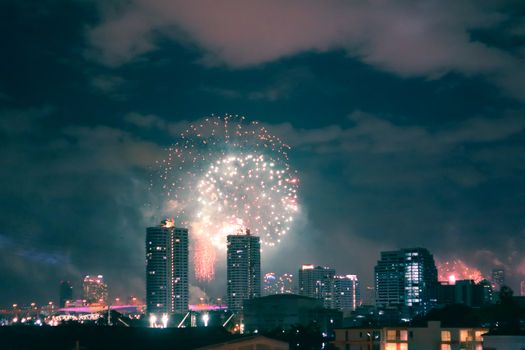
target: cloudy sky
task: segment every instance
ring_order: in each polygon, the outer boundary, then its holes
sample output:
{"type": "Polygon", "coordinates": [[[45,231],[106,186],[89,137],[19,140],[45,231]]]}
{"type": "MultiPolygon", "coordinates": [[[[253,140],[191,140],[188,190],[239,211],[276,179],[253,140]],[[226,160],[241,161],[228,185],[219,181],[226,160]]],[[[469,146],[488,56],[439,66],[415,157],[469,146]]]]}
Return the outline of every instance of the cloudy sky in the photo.
{"type": "MultiPolygon", "coordinates": [[[[177,141],[176,128],[209,115],[237,114],[259,121],[292,146],[289,161],[300,177],[301,216],[292,232],[277,249],[263,254],[264,271],[295,272],[302,262],[333,266],[341,273],[357,273],[365,284],[372,283],[373,266],[381,250],[425,246],[441,261],[458,258],[488,274],[494,267],[505,267],[512,288],[525,278],[525,11],[522,1],[391,1],[295,0],[283,1],[141,0],[113,1],[63,0],[19,1],[1,1],[0,110],[0,305],[57,299],[59,279],[71,279],[78,288],[83,274],[105,274],[113,296],[144,295],[144,228],[156,224],[143,210],[148,200],[149,170],[164,148],[177,141]]],[[[224,283],[219,273],[217,282],[204,286],[210,294],[221,295],[224,283]]]]}

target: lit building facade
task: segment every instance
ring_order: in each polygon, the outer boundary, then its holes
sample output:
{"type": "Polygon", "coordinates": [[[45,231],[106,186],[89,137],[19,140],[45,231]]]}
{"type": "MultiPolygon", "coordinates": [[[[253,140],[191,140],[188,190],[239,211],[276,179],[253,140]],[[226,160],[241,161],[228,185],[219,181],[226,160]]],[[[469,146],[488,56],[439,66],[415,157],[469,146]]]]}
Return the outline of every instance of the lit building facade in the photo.
{"type": "Polygon", "coordinates": [[[356,275],[336,275],[334,278],[334,290],[335,308],[344,311],[354,311],[360,304],[360,294],[359,283],[358,279],[356,275]]]}
{"type": "Polygon", "coordinates": [[[66,307],[68,303],[73,301],[73,287],[70,281],[62,281],[60,282],[59,293],[59,306],[63,308],[64,307],[66,307]]]}
{"type": "Polygon", "coordinates": [[[484,338],[488,330],[487,328],[466,326],[464,327],[450,327],[444,326],[438,321],[428,321],[426,325],[373,328],[369,327],[363,328],[351,327],[353,328],[343,328],[335,330],[335,339],[332,343],[336,349],[370,349],[393,350],[427,350],[431,349],[448,350],[463,350],[467,349],[480,350],[484,347],[484,338]]]}
{"type": "Polygon", "coordinates": [[[251,235],[249,230],[246,230],[246,234],[228,235],[227,238],[227,301],[229,310],[233,312],[240,312],[243,308],[243,301],[251,299],[261,297],[261,255],[260,240],[258,236],[251,235]]]}
{"type": "Polygon", "coordinates": [[[436,291],[438,278],[437,269],[435,265],[434,259],[427,249],[421,248],[413,248],[396,251],[381,252],[381,257],[375,268],[376,307],[408,307],[412,312],[419,313],[424,313],[434,306],[436,301],[436,291]]]}
{"type": "Polygon", "coordinates": [[[335,270],[331,268],[311,265],[302,265],[302,266],[298,273],[299,295],[308,297],[318,299],[323,301],[323,306],[327,308],[336,308],[335,301],[335,285],[334,280],[335,274],[335,270]]]}
{"type": "Polygon", "coordinates": [[[107,305],[108,301],[108,287],[104,280],[102,275],[93,276],[87,275],[83,281],[83,300],[88,304],[96,304],[107,305]]]}
{"type": "Polygon", "coordinates": [[[188,311],[189,292],[188,279],[188,229],[184,228],[176,228],[173,220],[163,220],[159,226],[151,227],[147,228],[146,235],[146,304],[147,312],[151,319],[163,315],[181,314],[188,311]]]}

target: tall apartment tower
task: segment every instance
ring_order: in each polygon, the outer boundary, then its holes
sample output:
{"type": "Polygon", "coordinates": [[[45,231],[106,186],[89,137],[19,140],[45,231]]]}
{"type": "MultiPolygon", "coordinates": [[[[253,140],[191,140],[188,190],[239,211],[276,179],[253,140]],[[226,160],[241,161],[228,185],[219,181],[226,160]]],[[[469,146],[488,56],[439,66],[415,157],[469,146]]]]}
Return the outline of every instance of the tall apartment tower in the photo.
{"type": "Polygon", "coordinates": [[[360,304],[360,294],[359,283],[358,279],[356,275],[336,275],[334,279],[334,294],[335,308],[344,311],[354,311],[360,304]]]}
{"type": "Polygon", "coordinates": [[[227,299],[229,311],[238,312],[242,310],[244,300],[256,298],[261,296],[261,266],[260,241],[259,237],[251,235],[249,230],[246,230],[246,234],[228,235],[227,238],[227,299]]]}
{"type": "Polygon", "coordinates": [[[335,293],[335,285],[334,280],[335,274],[335,270],[331,268],[311,265],[302,265],[302,266],[298,274],[298,287],[300,295],[318,299],[323,301],[323,306],[327,308],[336,308],[334,295],[335,293]]]}
{"type": "Polygon", "coordinates": [[[497,290],[499,291],[504,284],[505,286],[505,270],[501,268],[497,269],[492,270],[492,279],[493,287],[497,290]]]}
{"type": "Polygon", "coordinates": [[[376,307],[407,307],[416,313],[425,313],[436,303],[437,271],[433,257],[426,248],[411,248],[397,251],[381,252],[381,257],[375,268],[376,307]]]}
{"type": "Polygon", "coordinates": [[[165,314],[169,316],[175,314],[179,314],[187,312],[188,308],[189,294],[188,279],[188,229],[175,227],[175,223],[172,219],[168,219],[161,222],[159,226],[151,227],[147,228],[146,235],[146,302],[147,312],[151,319],[156,317],[159,319],[165,314]]]}
{"type": "Polygon", "coordinates": [[[64,280],[60,282],[59,295],[59,304],[61,308],[66,307],[67,303],[73,301],[73,287],[70,281],[68,281],[64,280]]]}

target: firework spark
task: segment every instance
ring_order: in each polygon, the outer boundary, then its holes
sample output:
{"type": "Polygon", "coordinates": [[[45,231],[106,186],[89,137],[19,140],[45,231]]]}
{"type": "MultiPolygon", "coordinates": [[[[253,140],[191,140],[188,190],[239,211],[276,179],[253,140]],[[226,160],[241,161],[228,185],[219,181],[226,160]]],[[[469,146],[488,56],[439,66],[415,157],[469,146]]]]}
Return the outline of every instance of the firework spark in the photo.
{"type": "Polygon", "coordinates": [[[454,284],[456,280],[473,280],[477,283],[484,279],[484,277],[479,269],[468,265],[463,260],[459,259],[453,259],[453,260],[441,262],[437,262],[438,274],[438,279],[441,281],[447,281],[452,284],[454,284]]]}
{"type": "Polygon", "coordinates": [[[259,236],[264,246],[273,246],[280,242],[282,236],[289,232],[291,225],[298,210],[297,191],[299,181],[295,173],[290,169],[287,153],[289,147],[256,122],[247,123],[243,117],[224,116],[226,117],[210,117],[197,124],[191,125],[181,134],[179,140],[167,150],[167,156],[161,161],[152,183],[152,188],[160,187],[163,203],[170,203],[172,213],[181,223],[189,226],[192,237],[195,272],[196,277],[201,280],[213,280],[217,251],[225,248],[227,235],[246,229],[259,236]]]}

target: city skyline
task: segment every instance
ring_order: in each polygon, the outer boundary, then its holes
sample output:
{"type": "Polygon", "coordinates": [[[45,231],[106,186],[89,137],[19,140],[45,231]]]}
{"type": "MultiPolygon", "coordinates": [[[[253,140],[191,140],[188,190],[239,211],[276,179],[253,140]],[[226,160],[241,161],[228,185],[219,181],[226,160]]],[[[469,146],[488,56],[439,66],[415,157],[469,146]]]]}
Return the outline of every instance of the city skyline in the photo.
{"type": "MultiPolygon", "coordinates": [[[[337,292],[339,292],[337,284],[338,280],[347,280],[357,282],[357,291],[355,283],[353,287],[353,309],[364,301],[360,295],[358,276],[354,274],[341,275],[336,273],[335,269],[330,267],[311,264],[302,264],[300,268],[297,280],[293,280],[293,274],[286,272],[279,276],[281,280],[278,284],[282,292],[272,291],[275,287],[276,273],[271,271],[259,272],[260,296],[264,296],[278,294],[294,294],[306,296],[322,300],[326,307],[338,309],[339,303],[348,303],[351,301],[344,301],[338,299],[337,292]],[[307,278],[311,281],[312,286],[310,291],[304,291],[302,288],[304,278],[304,272],[316,271],[317,270],[321,271],[307,278]],[[331,284],[325,289],[324,283],[330,281],[331,284]],[[272,280],[267,280],[268,276],[271,276],[272,280]],[[283,286],[283,278],[286,279],[283,286]],[[322,271],[327,271],[328,275],[322,271]],[[272,288],[267,291],[267,287],[272,288]],[[288,289],[283,287],[288,286],[288,289]]],[[[84,275],[80,280],[78,285],[69,281],[60,281],[60,284],[55,293],[47,298],[40,299],[41,305],[52,304],[62,305],[62,300],[67,299],[66,307],[69,302],[71,305],[80,303],[83,305],[120,305],[125,298],[130,299],[139,300],[131,291],[121,294],[112,294],[111,291],[103,281],[103,275],[84,275]],[[103,298],[96,298],[92,300],[85,296],[90,293],[86,291],[86,282],[98,284],[102,284],[103,292],[95,292],[104,294],[103,298]],[[79,292],[75,293],[74,288],[80,288],[79,292]],[[66,285],[67,290],[63,291],[66,285]],[[68,296],[64,298],[64,293],[68,296]]],[[[500,268],[492,270],[492,276],[483,276],[477,279],[470,275],[468,271],[473,269],[464,266],[463,262],[459,261],[461,264],[457,271],[451,274],[450,266],[443,266],[443,271],[436,270],[436,281],[445,285],[454,285],[458,282],[469,282],[476,283],[488,281],[493,289],[497,291],[503,286],[510,287],[500,275],[504,276],[505,270],[500,268]],[[460,270],[465,268],[467,272],[460,270]]],[[[160,244],[168,244],[169,239],[163,243],[157,240],[156,243],[147,240],[156,240],[149,237],[150,231],[155,232],[174,230],[176,236],[171,239],[178,242],[185,239],[186,248],[178,247],[179,254],[170,254],[172,259],[177,255],[176,262],[173,260],[173,267],[177,266],[177,274],[189,274],[183,270],[189,268],[188,261],[188,256],[181,256],[180,252],[187,250],[188,242],[188,230],[185,228],[176,228],[173,219],[167,219],[162,221],[160,226],[151,227],[147,229],[146,242],[147,251],[153,252],[158,247],[153,247],[151,243],[160,244]],[[180,267],[181,262],[185,267],[180,267]],[[181,233],[185,235],[180,236],[181,233]]],[[[181,287],[179,283],[178,291],[184,294],[183,300],[184,305],[189,305],[190,301],[195,304],[201,304],[205,300],[227,300],[229,295],[228,288],[218,292],[214,295],[207,295],[203,298],[203,291],[199,289],[193,290],[193,296],[188,287],[181,287]]],[[[417,247],[411,248],[402,248],[399,252],[383,251],[378,258],[378,263],[383,259],[383,255],[393,255],[400,261],[397,256],[400,252],[413,251],[427,251],[425,248],[417,247]]],[[[147,277],[151,271],[158,269],[158,265],[147,263],[150,259],[148,252],[145,267],[147,277]]],[[[17,300],[16,306],[27,306],[35,304],[35,298],[30,298],[26,300],[17,300]]],[[[518,296],[523,294],[523,288],[525,281],[519,281],[519,287],[513,291],[518,296]]],[[[178,301],[177,311],[172,313],[179,313],[187,309],[178,301]]],[[[373,299],[372,303],[365,303],[365,305],[383,305],[381,302],[377,304],[377,294],[373,299]]],[[[164,281],[156,282],[157,287],[161,285],[169,286],[168,280],[164,281]]],[[[294,267],[288,266],[286,267],[281,267],[281,271],[292,271],[294,267]]],[[[143,296],[145,301],[145,306],[148,305],[148,292],[143,296]]],[[[367,289],[371,288],[375,293],[377,286],[363,286],[367,289]]],[[[405,277],[404,267],[399,272],[399,276],[405,277]]],[[[372,265],[370,271],[377,277],[377,264],[375,273],[372,265]]],[[[7,303],[1,306],[8,308],[14,304],[7,303]]],[[[225,260],[218,263],[229,264],[226,255],[225,260]]],[[[174,282],[176,280],[180,283],[180,277],[170,279],[174,282]]],[[[163,263],[168,264],[168,255],[163,263]]],[[[147,290],[148,283],[146,278],[145,285],[147,290]]],[[[223,282],[228,285],[227,280],[217,282],[223,282]]],[[[259,236],[251,235],[254,239],[259,236]]],[[[230,237],[238,236],[238,233],[230,237]]],[[[242,246],[238,242],[236,246],[242,246]]],[[[187,286],[191,286],[186,280],[187,286]]],[[[259,245],[258,249],[262,252],[259,245]]],[[[454,264],[459,263],[456,260],[454,264]]],[[[156,313],[162,312],[156,310],[156,313]]]]}
{"type": "MultiPolygon", "coordinates": [[[[306,296],[322,300],[327,308],[339,308],[335,306],[344,301],[337,299],[337,279],[348,279],[357,282],[359,287],[358,276],[354,274],[342,275],[336,273],[335,269],[330,267],[312,264],[302,264],[300,268],[297,280],[293,280],[293,274],[286,272],[279,279],[286,278],[289,289],[282,289],[284,294],[288,293],[306,296]],[[301,286],[304,272],[317,271],[319,268],[320,272],[308,277],[312,284],[311,291],[303,291],[301,286]],[[330,280],[332,284],[325,288],[324,283],[330,280]],[[324,271],[328,271],[326,277],[324,271]]],[[[103,275],[84,275],[79,281],[78,285],[69,281],[60,281],[59,288],[56,289],[54,294],[46,298],[40,299],[40,304],[44,305],[49,304],[54,304],[61,305],[61,301],[65,298],[62,294],[66,293],[69,299],[67,301],[72,304],[81,302],[86,305],[92,304],[97,305],[119,305],[123,299],[135,299],[139,300],[131,290],[120,294],[113,294],[106,284],[103,281],[103,275]],[[86,296],[86,281],[98,284],[102,282],[104,299],[90,300],[86,296]],[[74,291],[75,287],[80,289],[76,294],[74,291]],[[63,284],[67,287],[67,291],[64,291],[63,284]]],[[[492,276],[480,276],[483,278],[473,278],[479,275],[472,276],[469,272],[473,268],[465,267],[463,262],[459,261],[460,265],[457,271],[452,273],[449,266],[443,266],[443,270],[437,269],[436,281],[442,284],[449,285],[454,285],[458,282],[472,281],[474,283],[489,281],[491,286],[497,291],[503,286],[510,287],[500,276],[505,273],[505,269],[492,269],[492,276]],[[460,270],[465,268],[467,272],[460,270]]],[[[205,300],[227,300],[229,295],[228,288],[218,291],[213,295],[207,295],[203,298],[203,291],[197,288],[192,291],[186,287],[182,287],[185,291],[181,290],[179,285],[178,291],[187,296],[182,299],[189,302],[184,301],[185,305],[189,305],[190,301],[195,304],[201,303],[205,300]]],[[[160,226],[150,227],[146,232],[175,230],[177,239],[173,238],[178,242],[182,239],[188,240],[188,230],[185,228],[175,228],[175,222],[171,219],[167,219],[162,221],[160,226]],[[185,236],[179,236],[185,232],[185,236]]],[[[267,277],[271,275],[272,279],[275,279],[277,273],[271,271],[259,272],[259,282],[261,291],[258,296],[281,294],[270,290],[266,290],[267,287],[275,288],[275,282],[268,283],[267,277]]],[[[189,269],[188,257],[180,256],[180,251],[187,249],[189,243],[185,242],[186,248],[178,247],[179,254],[173,266],[177,265],[178,274],[182,273],[188,275],[188,272],[183,272],[185,268],[180,269],[180,263],[186,261],[185,266],[189,269]]],[[[417,247],[411,248],[403,248],[398,252],[384,251],[379,255],[377,262],[381,262],[384,254],[397,256],[400,252],[411,251],[427,251],[425,248],[417,247]]],[[[30,298],[26,300],[17,299],[16,305],[23,306],[27,306],[35,304],[36,298],[30,298]]],[[[519,296],[523,294],[523,288],[525,281],[519,281],[519,287],[514,290],[515,295],[519,296]]],[[[144,266],[147,276],[153,270],[157,268],[147,262],[144,266]]],[[[280,271],[293,271],[293,267],[292,266],[281,267],[280,271]]],[[[152,239],[146,234],[146,247],[151,246],[153,242],[148,242],[152,239]]],[[[179,313],[186,309],[179,301],[178,307],[179,313]]],[[[354,286],[353,304],[355,309],[356,301],[356,291],[354,286]]],[[[357,301],[362,302],[359,289],[357,289],[357,301]]],[[[375,292],[378,286],[362,286],[367,289],[371,288],[375,292]]],[[[218,262],[228,265],[227,255],[224,259],[218,262]]],[[[365,303],[365,305],[376,305],[376,295],[372,303],[365,303]]],[[[7,308],[15,304],[6,303],[0,305],[7,308]]],[[[374,268],[372,265],[369,270],[377,277],[377,270],[374,274],[374,268]]],[[[145,305],[147,305],[148,293],[144,294],[145,305]]],[[[228,285],[227,279],[216,281],[228,285]]],[[[405,276],[404,270],[399,270],[399,276],[405,276]]],[[[170,284],[166,281],[157,283],[157,284],[166,285],[170,284]]],[[[173,281],[178,280],[180,283],[180,277],[170,279],[173,281]]],[[[145,285],[147,290],[148,283],[146,278],[145,285]]],[[[155,247],[150,247],[149,251],[153,251],[155,247]]],[[[280,281],[280,288],[283,288],[282,281],[280,281]]],[[[254,239],[259,236],[251,235],[254,239]]],[[[168,245],[168,240],[163,243],[168,245]]],[[[165,259],[165,264],[170,261],[165,259]]],[[[453,263],[458,265],[458,260],[453,263]]],[[[263,252],[259,245],[260,252],[263,252]]],[[[150,259],[147,254],[147,261],[150,259]]],[[[238,233],[232,237],[240,235],[238,233]]],[[[191,287],[191,283],[187,285],[191,287]]],[[[172,253],[172,260],[174,256],[172,253]]]]}
{"type": "MultiPolygon", "coordinates": [[[[0,291],[0,304],[59,301],[59,281],[70,281],[78,296],[84,275],[103,274],[111,297],[146,296],[144,230],[169,217],[186,227],[182,212],[198,216],[187,206],[194,198],[186,195],[183,202],[153,181],[158,162],[166,159],[166,148],[184,144],[186,136],[198,133],[207,143],[212,132],[205,119],[244,116],[248,132],[253,122],[286,145],[287,180],[294,183],[282,207],[294,213],[265,211],[280,232],[266,231],[276,246],[263,246],[261,271],[295,274],[300,265],[310,263],[357,275],[363,292],[374,283],[373,268],[382,252],[418,246],[430,250],[447,279],[490,278],[493,270],[504,270],[505,282],[518,294],[525,275],[525,184],[523,180],[525,145],[525,92],[522,5],[510,0],[481,7],[470,1],[452,5],[424,0],[418,8],[402,2],[379,7],[373,3],[291,1],[270,6],[255,0],[250,5],[235,0],[217,9],[199,0],[186,4],[156,0],[68,2],[45,0],[37,2],[6,1],[0,5],[4,18],[0,25],[5,35],[0,63],[0,271],[4,282],[0,291]]],[[[188,273],[190,294],[202,297],[223,295],[226,288],[226,241],[208,242],[207,237],[220,234],[202,229],[199,233],[217,254],[215,265],[206,261],[203,281],[188,273]]],[[[171,162],[168,189],[180,188],[180,182],[213,172],[205,166],[180,174],[171,162]]],[[[215,215],[216,192],[211,192],[201,213],[215,215]]],[[[251,219],[262,227],[249,227],[252,231],[269,229],[256,214],[251,219]]],[[[250,195],[263,194],[254,181],[250,195]]],[[[190,240],[198,234],[188,226],[190,240]]],[[[275,193],[284,194],[278,184],[275,193]]]]}

